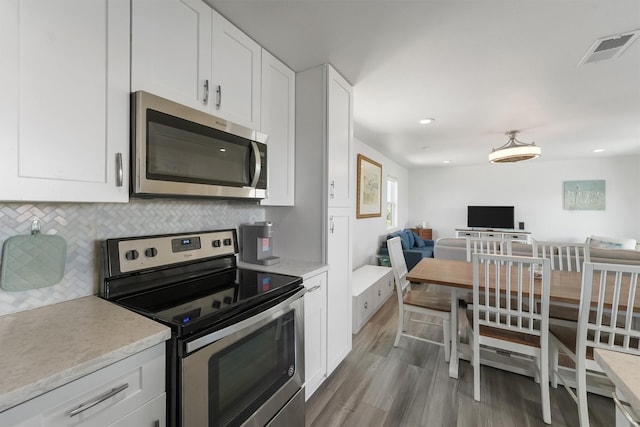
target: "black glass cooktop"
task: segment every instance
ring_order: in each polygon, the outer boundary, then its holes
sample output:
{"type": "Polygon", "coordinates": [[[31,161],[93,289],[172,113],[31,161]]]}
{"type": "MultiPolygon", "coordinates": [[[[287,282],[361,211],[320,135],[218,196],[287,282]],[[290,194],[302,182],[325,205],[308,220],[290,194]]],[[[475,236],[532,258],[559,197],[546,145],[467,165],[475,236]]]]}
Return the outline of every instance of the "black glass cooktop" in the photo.
{"type": "Polygon", "coordinates": [[[298,277],[250,270],[238,269],[178,282],[151,291],[118,299],[116,302],[171,326],[180,334],[186,333],[225,321],[290,291],[301,287],[302,279],[298,277]]]}

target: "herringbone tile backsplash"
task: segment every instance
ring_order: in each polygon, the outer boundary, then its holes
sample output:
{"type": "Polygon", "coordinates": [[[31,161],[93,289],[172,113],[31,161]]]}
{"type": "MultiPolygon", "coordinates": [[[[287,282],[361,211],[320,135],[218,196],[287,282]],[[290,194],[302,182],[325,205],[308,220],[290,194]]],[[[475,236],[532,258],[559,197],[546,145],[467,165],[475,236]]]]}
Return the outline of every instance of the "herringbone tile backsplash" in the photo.
{"type": "Polygon", "coordinates": [[[29,235],[33,218],[40,219],[42,233],[62,236],[67,241],[67,261],[62,281],[50,287],[18,292],[7,292],[0,288],[0,315],[26,310],[97,293],[98,289],[99,241],[110,238],[234,228],[240,224],[265,220],[264,208],[251,203],[218,201],[181,201],[133,200],[125,204],[88,204],[66,203],[56,204],[34,203],[0,203],[0,244],[10,237],[17,235],[29,235]]]}

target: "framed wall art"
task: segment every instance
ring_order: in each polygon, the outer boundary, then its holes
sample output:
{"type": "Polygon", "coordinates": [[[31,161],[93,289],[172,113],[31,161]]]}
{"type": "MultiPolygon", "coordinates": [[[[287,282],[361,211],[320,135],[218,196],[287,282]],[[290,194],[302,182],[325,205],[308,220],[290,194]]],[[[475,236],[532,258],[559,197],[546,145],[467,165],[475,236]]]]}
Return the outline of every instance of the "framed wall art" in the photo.
{"type": "Polygon", "coordinates": [[[381,164],[358,153],[357,160],[357,195],[356,218],[368,218],[381,216],[381,194],[382,168],[381,164]]]}
{"type": "Polygon", "coordinates": [[[584,180],[580,181],[564,181],[564,210],[605,210],[605,180],[584,180]]]}

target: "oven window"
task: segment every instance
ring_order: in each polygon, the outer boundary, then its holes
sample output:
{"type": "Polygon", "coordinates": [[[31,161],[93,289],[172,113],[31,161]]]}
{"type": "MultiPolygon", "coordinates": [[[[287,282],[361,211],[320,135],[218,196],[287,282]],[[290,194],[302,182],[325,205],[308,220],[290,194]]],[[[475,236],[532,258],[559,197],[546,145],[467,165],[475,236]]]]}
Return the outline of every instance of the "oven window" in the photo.
{"type": "Polygon", "coordinates": [[[294,312],[290,312],[212,356],[209,360],[209,427],[238,425],[249,417],[281,387],[288,381],[296,369],[295,362],[294,312]]]}
{"type": "Polygon", "coordinates": [[[250,174],[249,167],[252,154],[250,140],[152,110],[147,110],[147,178],[163,180],[242,187],[250,184],[250,174]]]}

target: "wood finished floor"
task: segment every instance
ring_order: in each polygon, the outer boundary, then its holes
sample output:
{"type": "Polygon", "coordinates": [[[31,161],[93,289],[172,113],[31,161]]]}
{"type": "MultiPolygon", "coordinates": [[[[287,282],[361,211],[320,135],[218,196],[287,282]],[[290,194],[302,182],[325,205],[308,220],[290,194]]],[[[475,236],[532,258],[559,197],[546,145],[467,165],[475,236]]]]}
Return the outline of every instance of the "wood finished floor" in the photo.
{"type": "MultiPolygon", "coordinates": [[[[412,427],[457,426],[502,426],[506,427],[543,426],[539,386],[530,378],[488,367],[481,367],[481,402],[473,401],[473,369],[467,361],[460,361],[459,380],[449,378],[443,347],[403,337],[398,347],[393,347],[397,322],[397,298],[394,293],[385,304],[353,338],[353,349],[343,362],[306,403],[306,427],[356,426],[408,426],[412,427]]],[[[579,426],[577,407],[564,388],[551,389],[552,426],[579,426]]],[[[589,406],[591,427],[615,426],[614,404],[611,399],[589,393],[589,406]]],[[[410,331],[441,340],[441,333],[438,327],[411,322],[410,331]]]]}

